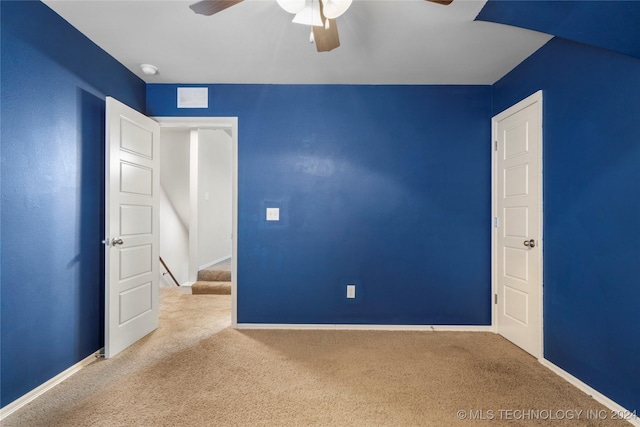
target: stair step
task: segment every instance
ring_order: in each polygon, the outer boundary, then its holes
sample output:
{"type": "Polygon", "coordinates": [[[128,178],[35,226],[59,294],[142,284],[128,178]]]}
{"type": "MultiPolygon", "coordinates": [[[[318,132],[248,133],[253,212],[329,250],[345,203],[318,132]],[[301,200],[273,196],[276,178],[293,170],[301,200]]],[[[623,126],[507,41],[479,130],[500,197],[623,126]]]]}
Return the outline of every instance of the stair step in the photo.
{"type": "Polygon", "coordinates": [[[231,282],[231,272],[227,270],[200,270],[198,273],[198,281],[220,281],[231,282]]]}
{"type": "Polygon", "coordinates": [[[192,294],[203,294],[226,295],[231,295],[231,281],[198,281],[193,284],[191,288],[192,294]]]}

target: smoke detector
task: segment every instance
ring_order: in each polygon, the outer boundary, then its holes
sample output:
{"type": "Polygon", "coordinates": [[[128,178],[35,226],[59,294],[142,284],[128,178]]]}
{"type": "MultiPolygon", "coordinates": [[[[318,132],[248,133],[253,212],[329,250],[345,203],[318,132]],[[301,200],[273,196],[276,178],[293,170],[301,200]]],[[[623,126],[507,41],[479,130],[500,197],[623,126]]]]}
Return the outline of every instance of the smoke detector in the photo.
{"type": "Polygon", "coordinates": [[[142,72],[146,75],[154,75],[158,74],[158,69],[156,66],[149,64],[142,64],[140,65],[142,72]]]}

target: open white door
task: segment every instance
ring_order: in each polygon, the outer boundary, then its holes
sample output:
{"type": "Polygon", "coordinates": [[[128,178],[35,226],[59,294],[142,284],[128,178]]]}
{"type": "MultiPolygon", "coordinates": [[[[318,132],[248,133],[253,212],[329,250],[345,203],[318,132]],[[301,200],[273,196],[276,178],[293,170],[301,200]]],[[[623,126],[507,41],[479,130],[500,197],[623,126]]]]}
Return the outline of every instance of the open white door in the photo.
{"type": "Polygon", "coordinates": [[[538,92],[493,118],[493,129],[496,152],[494,164],[494,185],[493,194],[495,214],[494,255],[494,277],[497,332],[539,359],[542,354],[542,172],[542,93],[538,92]]]}
{"type": "Polygon", "coordinates": [[[159,124],[151,119],[112,98],[106,97],[106,184],[105,197],[106,221],[105,228],[106,238],[105,293],[105,358],[112,357],[158,327],[159,309],[158,288],[159,226],[159,124]]]}

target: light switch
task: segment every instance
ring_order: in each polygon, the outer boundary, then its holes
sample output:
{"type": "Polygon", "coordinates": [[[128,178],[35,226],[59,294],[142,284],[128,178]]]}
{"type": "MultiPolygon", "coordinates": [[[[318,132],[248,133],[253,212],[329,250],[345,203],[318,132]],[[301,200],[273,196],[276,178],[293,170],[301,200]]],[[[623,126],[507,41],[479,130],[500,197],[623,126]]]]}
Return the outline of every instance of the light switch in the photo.
{"type": "Polygon", "coordinates": [[[266,220],[269,221],[279,221],[279,208],[266,208],[266,220]]]}
{"type": "Polygon", "coordinates": [[[347,298],[349,298],[351,299],[356,297],[355,290],[356,292],[356,286],[352,284],[348,284],[350,285],[347,285],[347,298]]]}

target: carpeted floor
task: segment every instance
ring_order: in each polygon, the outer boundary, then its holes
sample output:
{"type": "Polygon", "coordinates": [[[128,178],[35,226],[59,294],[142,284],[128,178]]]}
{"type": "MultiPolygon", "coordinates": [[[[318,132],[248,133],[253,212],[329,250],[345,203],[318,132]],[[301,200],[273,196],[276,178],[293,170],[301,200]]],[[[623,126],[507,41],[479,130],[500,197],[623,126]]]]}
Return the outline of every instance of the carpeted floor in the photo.
{"type": "Polygon", "coordinates": [[[229,328],[230,296],[181,294],[178,289],[162,289],[161,328],[112,359],[97,361],[3,421],[2,426],[371,426],[562,425],[608,426],[629,424],[587,416],[589,411],[610,411],[542,366],[533,358],[499,336],[489,333],[348,331],[233,330],[229,328]]]}
{"type": "Polygon", "coordinates": [[[219,270],[230,271],[231,269],[231,258],[222,261],[208,267],[204,270],[219,270]]]}
{"type": "Polygon", "coordinates": [[[232,285],[230,281],[198,281],[193,283],[191,287],[191,293],[194,295],[231,295],[232,291],[232,285]]]}
{"type": "Polygon", "coordinates": [[[231,279],[231,258],[211,266],[198,272],[198,281],[192,284],[191,289],[191,293],[195,295],[211,294],[212,295],[231,295],[232,286],[231,279]]]}

